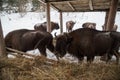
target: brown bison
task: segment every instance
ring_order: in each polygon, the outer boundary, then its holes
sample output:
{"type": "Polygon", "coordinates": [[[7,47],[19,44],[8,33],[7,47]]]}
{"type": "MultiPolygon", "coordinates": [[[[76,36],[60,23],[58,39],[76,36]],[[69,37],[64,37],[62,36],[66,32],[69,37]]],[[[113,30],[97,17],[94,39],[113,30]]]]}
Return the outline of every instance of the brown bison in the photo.
{"type": "Polygon", "coordinates": [[[74,24],[77,22],[71,21],[67,21],[66,24],[66,32],[71,32],[74,26],[74,24]]]}
{"type": "Polygon", "coordinates": [[[83,23],[82,26],[83,28],[87,28],[96,29],[96,23],[86,22],[87,23],[83,23]]]}
{"type": "MultiPolygon", "coordinates": [[[[115,42],[113,38],[110,36],[110,32],[100,31],[94,29],[84,28],[80,28],[82,29],[78,29],[69,33],[61,34],[63,35],[56,36],[56,40],[55,53],[59,60],[59,57],[63,57],[66,53],[67,52],[74,56],[78,58],[79,61],[83,60],[84,56],[88,57],[87,58],[87,61],[91,62],[93,61],[95,56],[101,56],[107,53],[107,54],[109,58],[110,53],[111,55],[114,48],[115,49],[116,46],[114,46],[115,42]]],[[[109,59],[108,57],[108,59],[107,62],[109,59]]]]}
{"type": "MultiPolygon", "coordinates": [[[[114,25],[111,31],[117,31],[118,25],[114,25]]],[[[103,32],[104,31],[106,30],[104,24],[102,27],[103,32]]]]}
{"type": "Polygon", "coordinates": [[[5,40],[6,47],[12,48],[17,50],[25,52],[29,50],[32,50],[38,48],[41,54],[45,56],[47,56],[46,52],[46,48],[47,48],[51,51],[53,52],[54,51],[54,47],[52,43],[53,38],[51,34],[47,32],[38,31],[34,30],[21,29],[19,30],[15,30],[10,32],[6,35],[5,40]]]}
{"type": "MultiPolygon", "coordinates": [[[[42,22],[44,23],[39,23],[34,25],[34,29],[37,30],[39,30],[47,32],[47,22],[42,22]]],[[[59,29],[59,27],[58,23],[52,22],[51,23],[51,32],[55,29],[59,29]]]]}
{"type": "MultiPolygon", "coordinates": [[[[111,31],[117,31],[118,26],[116,25],[114,25],[111,31]]],[[[106,55],[105,55],[101,57],[101,60],[106,61],[106,55]]],[[[102,30],[105,31],[106,31],[106,29],[104,25],[102,25],[102,30]]],[[[118,46],[117,51],[119,48],[118,46]]],[[[118,43],[117,43],[118,45],[120,44],[118,43]]],[[[112,54],[111,57],[112,59],[112,54]]],[[[115,49],[115,51],[116,51],[116,50],[115,49]]]]}
{"type": "MultiPolygon", "coordinates": [[[[120,57],[119,53],[120,41],[120,32],[112,31],[110,33],[111,38],[114,40],[114,45],[112,47],[112,51],[110,55],[109,54],[109,59],[111,59],[113,55],[115,55],[117,64],[119,63],[119,55],[120,57]]],[[[107,60],[107,57],[108,56],[104,55],[99,59],[105,61],[107,60]]]]}

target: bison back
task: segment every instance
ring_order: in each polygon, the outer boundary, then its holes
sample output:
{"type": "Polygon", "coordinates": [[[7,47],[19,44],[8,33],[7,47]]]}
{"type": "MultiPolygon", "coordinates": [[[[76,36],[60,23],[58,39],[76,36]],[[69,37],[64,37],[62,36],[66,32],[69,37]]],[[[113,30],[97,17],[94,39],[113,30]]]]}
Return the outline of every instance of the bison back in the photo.
{"type": "Polygon", "coordinates": [[[17,49],[20,49],[20,45],[19,47],[20,43],[20,40],[23,34],[29,30],[25,29],[22,29],[20,30],[16,30],[8,33],[5,38],[5,43],[6,47],[17,49]]]}

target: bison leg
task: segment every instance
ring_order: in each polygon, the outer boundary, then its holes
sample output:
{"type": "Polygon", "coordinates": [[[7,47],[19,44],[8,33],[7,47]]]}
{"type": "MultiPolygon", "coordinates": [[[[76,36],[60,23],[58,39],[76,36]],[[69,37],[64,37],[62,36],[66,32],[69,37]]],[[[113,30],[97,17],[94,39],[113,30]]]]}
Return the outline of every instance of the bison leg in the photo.
{"type": "Polygon", "coordinates": [[[100,60],[105,61],[106,61],[107,64],[111,59],[112,58],[112,54],[109,54],[107,53],[105,54],[102,56],[101,56],[100,60]]]}
{"type": "Polygon", "coordinates": [[[84,58],[84,56],[80,56],[79,59],[78,57],[79,63],[83,62],[84,58]]]}
{"type": "Polygon", "coordinates": [[[87,62],[92,63],[94,59],[94,56],[87,56],[87,62]]]}
{"type": "Polygon", "coordinates": [[[54,44],[53,46],[52,41],[51,39],[47,45],[47,47],[52,53],[54,50],[54,44]]]}
{"type": "Polygon", "coordinates": [[[38,48],[40,53],[43,54],[41,55],[47,57],[46,50],[46,48],[44,47],[40,48],[38,48]]]}
{"type": "Polygon", "coordinates": [[[105,53],[107,54],[105,54],[106,62],[107,64],[112,58],[112,54],[105,53]]]}
{"type": "Polygon", "coordinates": [[[118,51],[114,51],[114,54],[116,58],[116,64],[119,64],[119,52],[118,51]]]}
{"type": "Polygon", "coordinates": [[[102,61],[106,61],[107,59],[106,53],[105,55],[101,56],[100,59],[102,61]]]}

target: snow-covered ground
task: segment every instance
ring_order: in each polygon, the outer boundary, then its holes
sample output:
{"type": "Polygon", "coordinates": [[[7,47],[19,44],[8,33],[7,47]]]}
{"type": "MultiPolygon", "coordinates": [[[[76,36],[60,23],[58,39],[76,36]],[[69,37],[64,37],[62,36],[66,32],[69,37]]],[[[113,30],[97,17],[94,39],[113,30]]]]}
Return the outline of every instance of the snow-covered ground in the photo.
{"type": "MultiPolygon", "coordinates": [[[[46,21],[46,13],[44,12],[37,13],[33,12],[28,12],[24,17],[20,17],[22,16],[18,13],[8,14],[2,13],[0,14],[1,18],[1,20],[3,31],[4,36],[9,32],[13,30],[26,28],[27,29],[34,29],[33,26],[37,23],[41,23],[45,21],[46,21]]],[[[83,13],[78,12],[74,13],[76,12],[72,13],[63,13],[63,32],[66,32],[66,29],[65,25],[66,21],[72,20],[77,22],[75,23],[77,24],[75,24],[73,29],[81,28],[81,25],[85,22],[95,22],[97,25],[96,26],[98,30],[102,30],[102,27],[101,27],[104,23],[105,16],[105,12],[81,12],[83,13]]],[[[58,22],[58,23],[60,22],[59,19],[59,13],[55,11],[52,11],[51,14],[51,21],[58,22]]],[[[118,26],[118,30],[116,30],[120,32],[120,12],[117,12],[116,18],[115,20],[115,24],[119,25],[118,26]]],[[[51,58],[55,58],[55,57],[52,53],[48,51],[46,52],[49,52],[48,57],[51,58]]],[[[52,33],[53,35],[56,31],[58,35],[60,32],[60,30],[55,30],[52,33]]],[[[35,52],[34,54],[39,52],[37,51],[32,51],[31,53],[35,52]]]]}

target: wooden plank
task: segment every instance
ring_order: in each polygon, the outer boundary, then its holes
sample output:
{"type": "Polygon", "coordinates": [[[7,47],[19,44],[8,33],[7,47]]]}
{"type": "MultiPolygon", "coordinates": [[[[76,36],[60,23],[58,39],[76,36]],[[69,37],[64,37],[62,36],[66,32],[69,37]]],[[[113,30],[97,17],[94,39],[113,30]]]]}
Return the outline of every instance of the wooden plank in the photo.
{"type": "MultiPolygon", "coordinates": [[[[14,49],[5,47],[9,50],[15,52],[16,53],[10,53],[12,55],[18,57],[25,58],[25,56],[28,56],[32,58],[37,58],[37,56],[32,54],[27,53],[14,49]],[[17,53],[21,55],[26,55],[24,56],[20,56],[16,54],[14,54],[17,53]]],[[[47,61],[52,62],[58,62],[56,61],[51,59],[47,59],[47,58],[43,56],[39,56],[39,57],[42,61],[44,59],[47,63],[47,61]]]]}
{"type": "Polygon", "coordinates": [[[74,12],[75,10],[75,9],[70,2],[67,2],[67,3],[74,12]]]}
{"type": "Polygon", "coordinates": [[[57,11],[62,11],[59,9],[51,3],[51,5],[50,3],[51,7],[57,11]]]}
{"type": "Polygon", "coordinates": [[[46,5],[46,4],[43,0],[39,0],[42,4],[46,5]]]}
{"type": "Polygon", "coordinates": [[[0,20],[0,57],[7,57],[6,49],[5,48],[5,43],[3,37],[3,32],[2,28],[1,19],[0,20]]]}
{"type": "MultiPolygon", "coordinates": [[[[37,57],[35,55],[29,54],[18,50],[6,47],[6,49],[7,49],[13,52],[17,53],[21,55],[26,55],[32,57],[37,57]]],[[[10,54],[11,54],[11,53],[10,52],[10,54]]]]}
{"type": "Polygon", "coordinates": [[[111,0],[111,4],[109,13],[108,18],[107,27],[106,25],[107,30],[106,28],[107,31],[112,31],[113,25],[114,27],[116,13],[117,12],[118,0],[111,0]]]}

